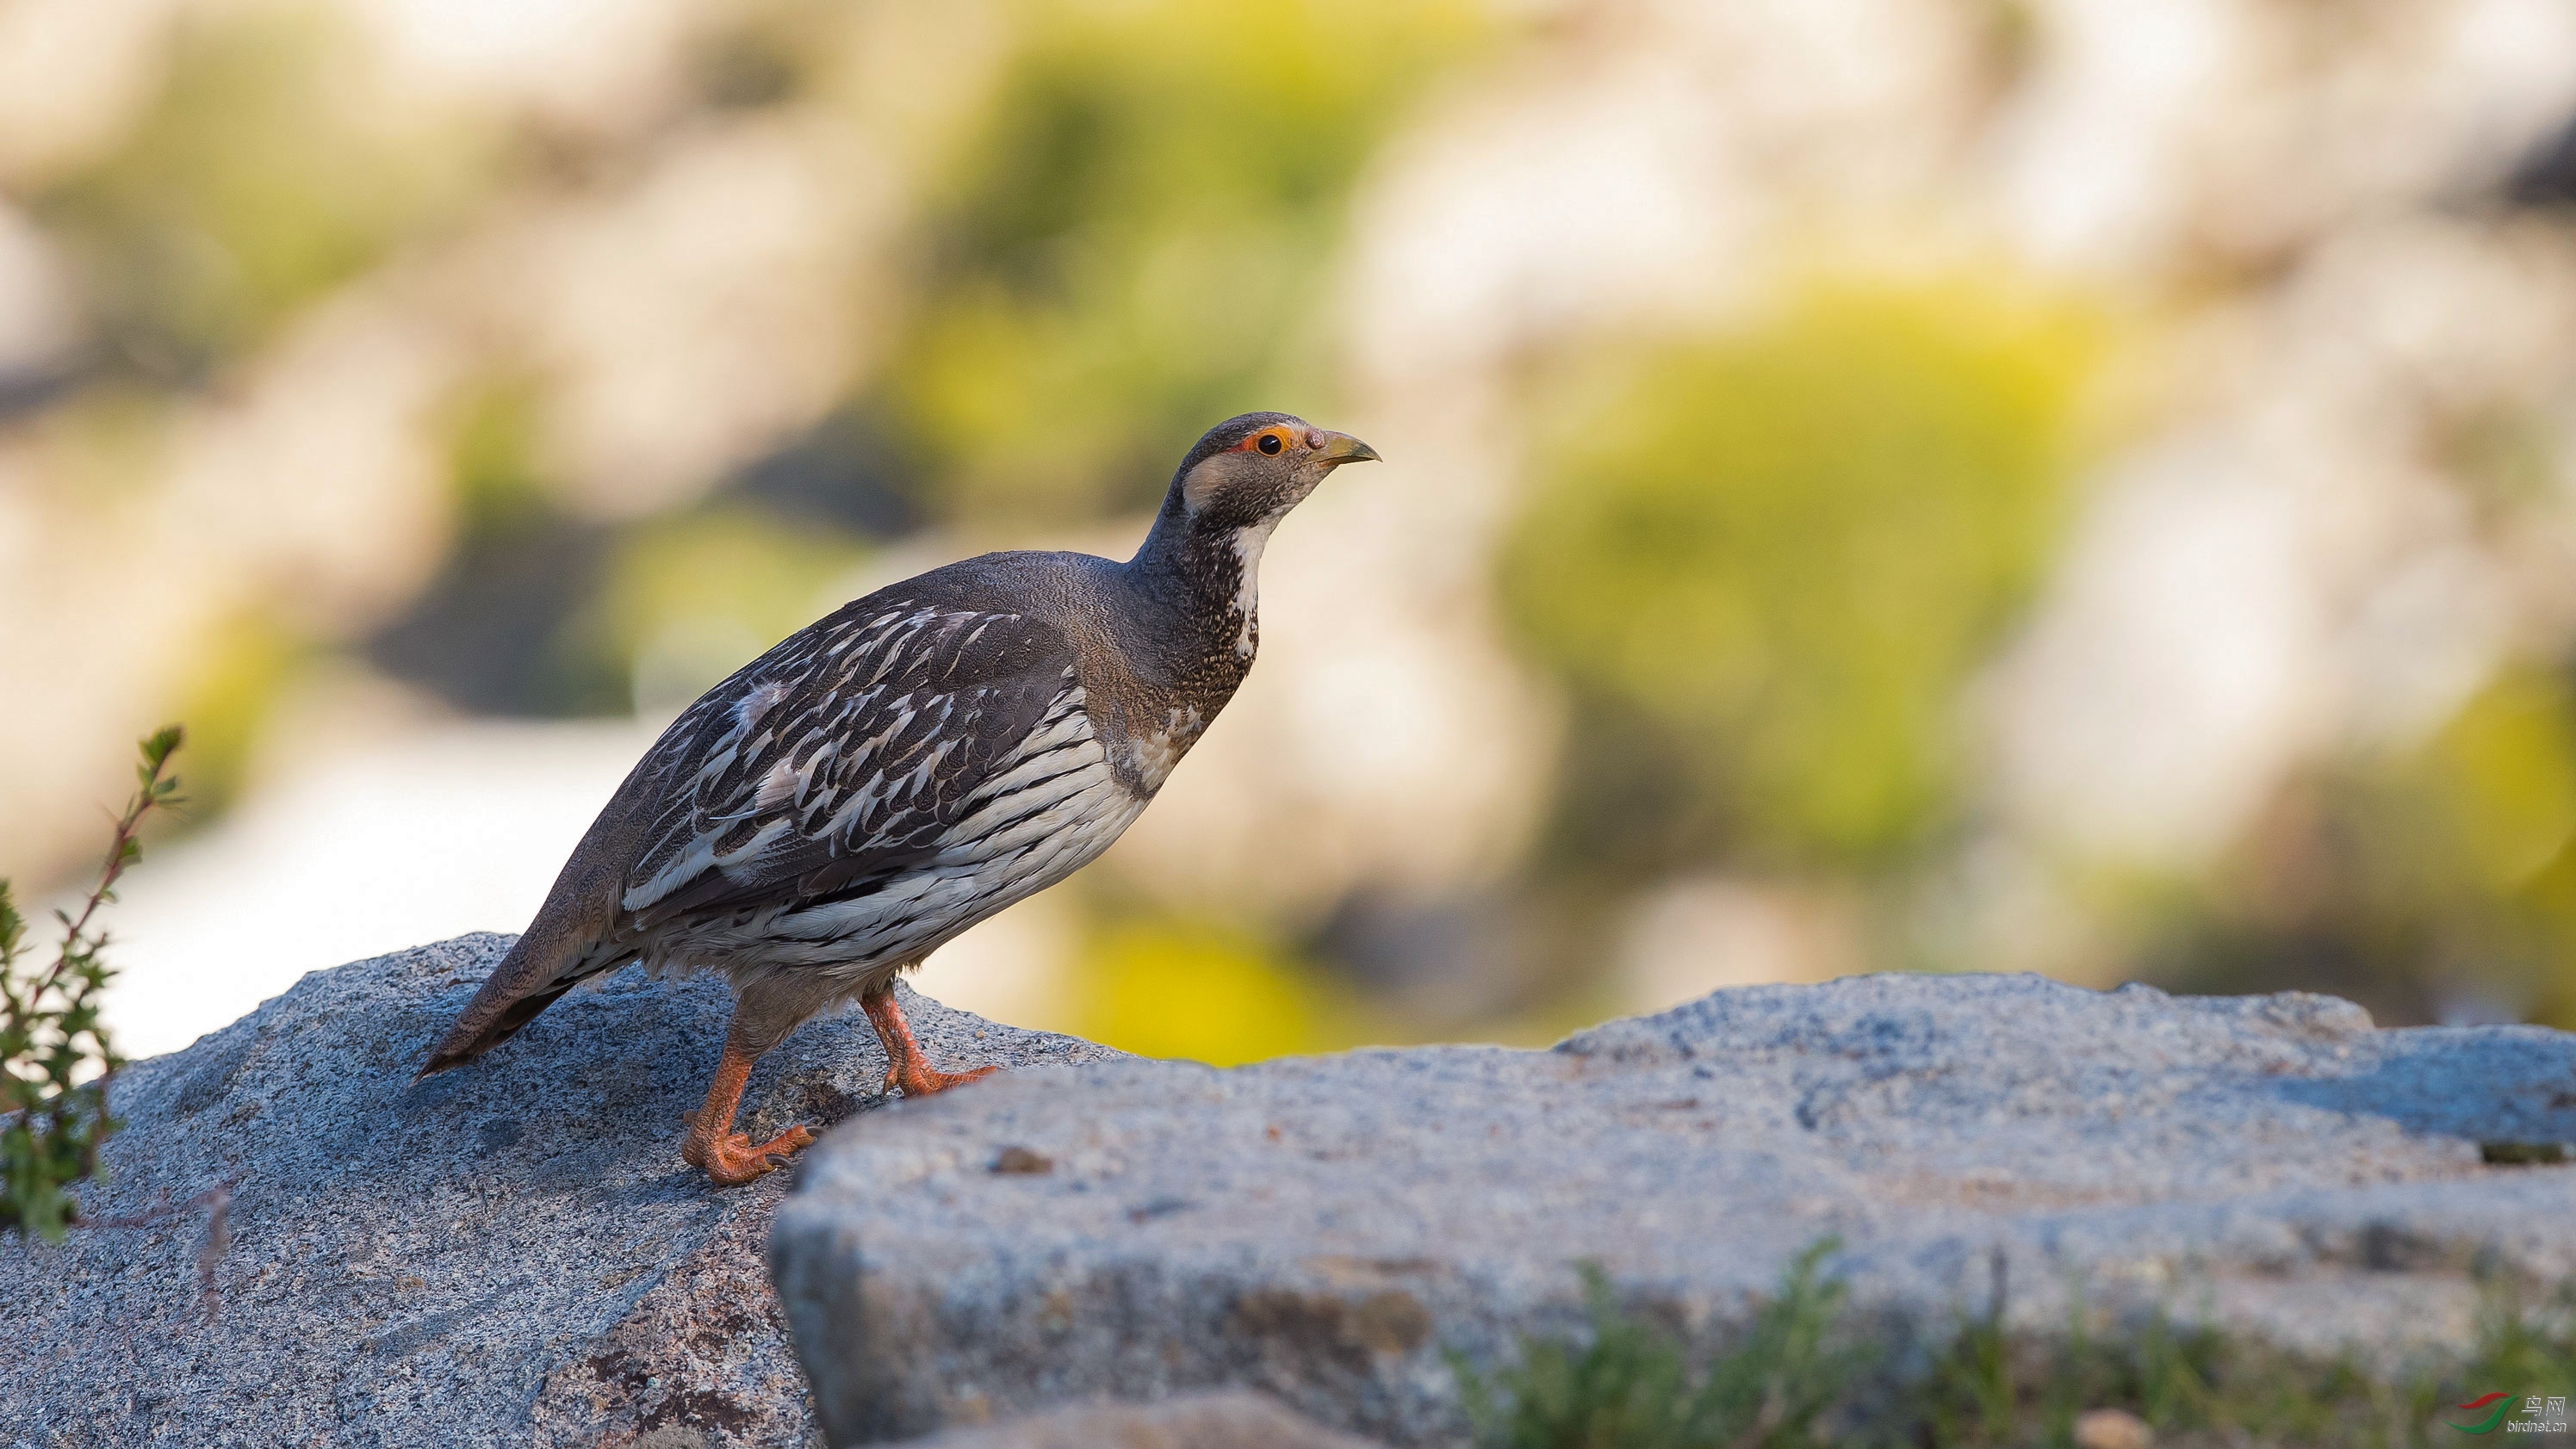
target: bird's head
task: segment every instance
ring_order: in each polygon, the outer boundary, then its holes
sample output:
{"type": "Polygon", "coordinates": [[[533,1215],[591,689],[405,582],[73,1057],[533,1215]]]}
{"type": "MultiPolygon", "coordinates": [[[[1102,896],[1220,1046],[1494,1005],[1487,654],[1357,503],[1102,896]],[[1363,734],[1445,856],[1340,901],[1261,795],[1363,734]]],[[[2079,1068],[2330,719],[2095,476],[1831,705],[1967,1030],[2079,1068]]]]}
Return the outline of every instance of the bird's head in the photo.
{"type": "Polygon", "coordinates": [[[1165,511],[1180,510],[1193,531],[1203,534],[1267,528],[1314,491],[1333,469],[1345,463],[1377,460],[1379,455],[1362,441],[1282,413],[1251,413],[1232,418],[1207,432],[1187,454],[1176,472],[1165,511]]]}

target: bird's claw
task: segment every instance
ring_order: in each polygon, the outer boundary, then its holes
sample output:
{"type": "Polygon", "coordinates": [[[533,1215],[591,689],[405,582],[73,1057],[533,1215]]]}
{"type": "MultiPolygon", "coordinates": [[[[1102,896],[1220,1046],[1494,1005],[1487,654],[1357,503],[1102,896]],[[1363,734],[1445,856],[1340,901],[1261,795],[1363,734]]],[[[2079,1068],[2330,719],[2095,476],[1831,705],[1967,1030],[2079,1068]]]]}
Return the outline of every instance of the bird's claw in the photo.
{"type": "Polygon", "coordinates": [[[1000,1070],[997,1066],[985,1066],[958,1073],[942,1072],[915,1061],[890,1067],[881,1086],[881,1093],[890,1094],[899,1087],[907,1099],[925,1097],[991,1075],[1000,1070]]]}
{"type": "MultiPolygon", "coordinates": [[[[787,1156],[811,1143],[815,1137],[807,1127],[796,1124],[764,1144],[752,1145],[745,1133],[729,1132],[703,1142],[694,1131],[683,1144],[682,1156],[689,1165],[703,1169],[712,1182],[728,1187],[750,1182],[783,1166],[787,1156]]],[[[694,1117],[683,1116],[694,1124],[694,1117]]]]}

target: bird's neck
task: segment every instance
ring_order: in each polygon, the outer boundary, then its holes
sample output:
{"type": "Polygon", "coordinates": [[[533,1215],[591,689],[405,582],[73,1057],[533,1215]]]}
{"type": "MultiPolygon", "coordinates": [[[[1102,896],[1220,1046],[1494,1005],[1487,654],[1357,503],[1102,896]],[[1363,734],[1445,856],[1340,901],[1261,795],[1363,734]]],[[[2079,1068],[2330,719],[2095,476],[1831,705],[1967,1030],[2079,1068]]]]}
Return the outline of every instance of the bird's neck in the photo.
{"type": "Polygon", "coordinates": [[[1180,615],[1194,644],[1210,653],[1230,655],[1242,666],[1248,666],[1258,646],[1257,585],[1259,563],[1276,518],[1241,526],[1209,526],[1193,520],[1176,504],[1165,509],[1127,569],[1140,590],[1180,615]]]}

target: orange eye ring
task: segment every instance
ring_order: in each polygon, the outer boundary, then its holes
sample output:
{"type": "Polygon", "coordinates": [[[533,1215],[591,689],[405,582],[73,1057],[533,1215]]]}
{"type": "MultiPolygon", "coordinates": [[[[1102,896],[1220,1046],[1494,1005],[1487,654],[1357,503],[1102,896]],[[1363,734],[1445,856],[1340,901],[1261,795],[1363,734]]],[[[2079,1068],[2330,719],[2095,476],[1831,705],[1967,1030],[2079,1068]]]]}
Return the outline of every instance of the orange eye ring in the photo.
{"type": "Polygon", "coordinates": [[[1284,426],[1274,426],[1252,434],[1234,447],[1238,451],[1256,451],[1267,456],[1276,456],[1284,451],[1291,440],[1291,430],[1284,426]]]}

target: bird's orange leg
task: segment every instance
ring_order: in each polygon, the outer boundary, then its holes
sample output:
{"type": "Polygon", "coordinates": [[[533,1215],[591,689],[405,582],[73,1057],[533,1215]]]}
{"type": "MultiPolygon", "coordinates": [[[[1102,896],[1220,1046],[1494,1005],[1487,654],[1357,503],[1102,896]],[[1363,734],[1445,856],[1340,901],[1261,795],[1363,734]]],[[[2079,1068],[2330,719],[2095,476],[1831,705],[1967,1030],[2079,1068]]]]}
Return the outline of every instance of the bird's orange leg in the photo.
{"type": "Polygon", "coordinates": [[[860,1002],[888,1056],[889,1066],[883,1089],[890,1091],[899,1086],[907,1098],[924,1097],[991,1074],[999,1068],[988,1066],[954,1074],[939,1071],[929,1066],[900,1010],[890,983],[861,996],[860,1002]]]}
{"type": "Polygon", "coordinates": [[[765,1143],[752,1146],[746,1134],[730,1130],[752,1065],[759,1053],[748,1048],[738,1032],[729,1034],[703,1106],[694,1114],[684,1114],[682,1119],[689,1129],[680,1154],[689,1165],[702,1168],[714,1183],[725,1186],[745,1184],[782,1166],[785,1157],[814,1140],[811,1131],[799,1124],[765,1143]]]}

